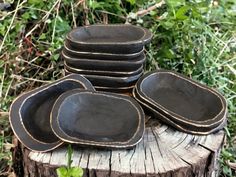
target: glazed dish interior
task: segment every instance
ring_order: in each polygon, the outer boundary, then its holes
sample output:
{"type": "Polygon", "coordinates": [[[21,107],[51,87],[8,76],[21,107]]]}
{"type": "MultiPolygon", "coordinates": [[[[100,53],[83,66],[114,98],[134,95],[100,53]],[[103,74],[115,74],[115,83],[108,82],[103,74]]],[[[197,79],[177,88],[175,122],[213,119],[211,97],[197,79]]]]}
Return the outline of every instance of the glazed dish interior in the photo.
{"type": "Polygon", "coordinates": [[[33,137],[38,140],[43,142],[50,143],[57,141],[58,141],[58,139],[54,134],[50,126],[50,113],[53,105],[56,99],[64,92],[72,89],[79,88],[83,88],[83,85],[81,83],[70,80],[66,80],[62,82],[54,85],[53,85],[45,90],[37,92],[26,99],[23,105],[20,110],[20,115],[21,113],[23,123],[26,129],[31,135],[33,137]]]}
{"type": "Polygon", "coordinates": [[[97,43],[109,43],[126,42],[130,42],[138,40],[140,40],[144,35],[145,34],[143,29],[139,28],[129,25],[120,25],[122,26],[117,25],[111,26],[113,25],[108,26],[104,25],[93,25],[91,26],[83,27],[73,30],[70,34],[69,32],[69,36],[72,40],[81,42],[90,43],[88,42],[97,43]]]}
{"type": "Polygon", "coordinates": [[[58,111],[58,115],[57,119],[61,130],[71,137],[76,137],[83,140],[93,141],[100,142],[111,142],[115,141],[124,142],[130,139],[135,133],[139,125],[139,121],[140,115],[136,108],[128,101],[124,99],[116,97],[110,96],[105,96],[102,94],[80,93],[69,96],[62,102],[58,111]]]}
{"type": "Polygon", "coordinates": [[[159,73],[154,73],[145,78],[141,83],[140,88],[142,93],[147,97],[149,101],[156,103],[159,108],[164,107],[164,111],[165,110],[172,115],[179,116],[196,121],[203,121],[214,118],[216,116],[221,112],[223,106],[220,98],[214,93],[210,90],[202,86],[198,85],[190,80],[178,76],[172,73],[166,72],[161,72],[159,73]]]}

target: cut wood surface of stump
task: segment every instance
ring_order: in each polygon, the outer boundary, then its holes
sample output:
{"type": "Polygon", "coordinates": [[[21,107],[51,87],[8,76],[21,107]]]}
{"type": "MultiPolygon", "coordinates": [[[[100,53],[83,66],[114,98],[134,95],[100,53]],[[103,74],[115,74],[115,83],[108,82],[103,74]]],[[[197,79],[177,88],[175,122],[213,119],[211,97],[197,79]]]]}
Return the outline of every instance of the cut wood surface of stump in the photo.
{"type": "MultiPolygon", "coordinates": [[[[176,177],[214,177],[219,175],[219,166],[218,161],[219,155],[224,139],[224,131],[220,131],[214,134],[203,136],[192,135],[177,131],[168,126],[159,124],[159,125],[146,128],[143,139],[135,148],[128,150],[123,149],[115,150],[107,150],[73,147],[74,151],[72,157],[73,162],[71,166],[78,166],[84,169],[84,176],[89,177],[100,177],[141,176],[176,177]]],[[[42,176],[49,177],[56,176],[56,168],[67,165],[67,147],[65,146],[50,152],[44,153],[32,152],[25,148],[22,147],[24,168],[24,176],[35,177],[42,176]]]]}

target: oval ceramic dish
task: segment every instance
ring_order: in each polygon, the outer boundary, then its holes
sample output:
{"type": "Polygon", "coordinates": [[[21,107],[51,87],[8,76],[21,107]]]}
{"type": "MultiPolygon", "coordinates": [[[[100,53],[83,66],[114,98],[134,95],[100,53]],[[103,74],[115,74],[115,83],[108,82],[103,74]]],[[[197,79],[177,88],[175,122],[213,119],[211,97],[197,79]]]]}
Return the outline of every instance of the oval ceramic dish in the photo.
{"type": "MultiPolygon", "coordinates": [[[[112,88],[121,87],[129,87],[135,84],[140,77],[141,77],[142,73],[139,74],[134,76],[126,77],[117,77],[93,75],[81,75],[83,76],[89,80],[93,85],[93,86],[98,87],[114,87],[112,88]]],[[[72,74],[71,72],[65,69],[64,68],[65,74],[65,75],[72,74]]]]}
{"type": "MultiPolygon", "coordinates": [[[[133,91],[133,97],[150,112],[157,118],[168,124],[168,122],[171,126],[179,128],[180,127],[184,130],[181,130],[190,133],[197,134],[209,133],[214,132],[222,128],[223,127],[221,126],[226,124],[226,117],[227,111],[220,121],[216,125],[212,126],[204,126],[192,124],[188,124],[187,122],[181,123],[180,123],[173,118],[164,114],[163,114],[155,108],[156,107],[152,105],[140,96],[137,92],[136,88],[134,88],[133,91]]],[[[180,130],[182,129],[178,129],[180,130]]]]}
{"type": "Polygon", "coordinates": [[[144,51],[144,48],[141,50],[135,53],[127,54],[116,54],[108,53],[90,52],[86,52],[74,50],[70,49],[67,45],[68,45],[66,41],[65,40],[63,51],[66,55],[72,58],[87,59],[94,59],[111,60],[120,60],[125,61],[132,60],[136,58],[141,55],[144,51]]]}
{"type": "Polygon", "coordinates": [[[148,30],[144,28],[136,26],[123,24],[114,25],[93,25],[75,28],[66,36],[67,43],[69,47],[75,50],[82,51],[90,52],[111,53],[125,53],[127,54],[139,52],[143,47],[146,44],[150,42],[152,37],[152,33],[148,30]]]}
{"type": "Polygon", "coordinates": [[[126,77],[135,75],[139,74],[143,72],[143,66],[142,66],[136,70],[128,72],[116,71],[108,71],[92,70],[88,70],[80,69],[70,66],[69,67],[65,61],[64,60],[64,65],[67,70],[73,73],[81,74],[92,75],[98,75],[107,76],[111,76],[126,77]]]}
{"type": "Polygon", "coordinates": [[[95,60],[89,59],[84,59],[72,58],[64,54],[63,50],[60,57],[65,60],[68,66],[71,66],[75,68],[91,70],[114,71],[131,72],[140,68],[144,63],[146,58],[144,54],[144,53],[137,58],[129,61],[108,60],[94,59],[95,60]]]}
{"type": "Polygon", "coordinates": [[[53,149],[62,144],[62,143],[54,134],[50,126],[50,115],[51,109],[56,99],[64,92],[72,89],[79,88],[94,90],[94,89],[90,82],[85,78],[79,75],[73,74],[52,83],[35,89],[29,92],[18,97],[12,104],[10,110],[10,123],[14,133],[21,142],[28,148],[34,151],[48,151],[53,149]]]}
{"type": "Polygon", "coordinates": [[[194,126],[202,127],[217,126],[221,122],[223,118],[226,113],[226,102],[223,96],[214,90],[209,88],[178,73],[172,71],[162,70],[154,71],[144,75],[138,81],[136,85],[138,95],[144,99],[151,105],[155,106],[158,111],[168,117],[170,117],[181,124],[186,124],[194,126]]]}
{"type": "Polygon", "coordinates": [[[82,75],[86,78],[95,86],[108,87],[127,87],[131,86],[135,84],[142,74],[142,73],[139,74],[134,76],[126,77],[114,77],[106,76],[88,75],[82,75]]]}
{"type": "Polygon", "coordinates": [[[67,92],[61,95],[54,104],[51,114],[51,126],[55,134],[61,139],[66,142],[74,143],[84,145],[88,145],[100,147],[115,148],[129,148],[134,146],[141,140],[144,133],[144,114],[142,109],[136,101],[130,97],[116,94],[88,91],[83,91],[76,89],[67,92]]]}
{"type": "Polygon", "coordinates": [[[208,134],[216,132],[222,129],[223,129],[224,125],[225,127],[227,123],[226,113],[227,115],[226,111],[222,119],[222,120],[219,125],[213,128],[208,129],[200,128],[201,129],[197,128],[193,129],[189,126],[184,126],[181,124],[176,123],[176,122],[169,117],[166,116],[157,110],[152,107],[138,96],[137,92],[134,90],[136,90],[134,87],[133,91],[133,95],[136,100],[147,110],[156,118],[169,125],[175,128],[180,131],[187,133],[198,135],[208,135],[208,134]]]}

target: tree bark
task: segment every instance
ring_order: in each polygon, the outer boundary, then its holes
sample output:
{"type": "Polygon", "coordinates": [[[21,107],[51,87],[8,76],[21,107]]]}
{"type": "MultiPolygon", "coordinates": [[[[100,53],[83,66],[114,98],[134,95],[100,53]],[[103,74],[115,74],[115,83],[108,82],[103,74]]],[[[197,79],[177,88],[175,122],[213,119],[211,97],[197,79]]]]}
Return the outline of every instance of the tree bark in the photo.
{"type": "MultiPolygon", "coordinates": [[[[215,177],[219,175],[219,167],[218,161],[219,155],[224,139],[224,132],[220,131],[214,134],[203,136],[192,135],[177,131],[163,124],[158,124],[160,125],[146,128],[143,140],[134,148],[130,150],[101,150],[97,149],[73,147],[74,151],[72,157],[73,162],[71,166],[79,166],[83,168],[84,172],[84,177],[105,177],[109,176],[113,177],[130,176],[134,177],[139,176],[177,177],[215,177]]],[[[51,177],[56,176],[56,168],[67,165],[67,149],[65,145],[51,152],[43,153],[33,152],[23,147],[21,148],[23,156],[24,176],[31,177],[51,177]]]]}

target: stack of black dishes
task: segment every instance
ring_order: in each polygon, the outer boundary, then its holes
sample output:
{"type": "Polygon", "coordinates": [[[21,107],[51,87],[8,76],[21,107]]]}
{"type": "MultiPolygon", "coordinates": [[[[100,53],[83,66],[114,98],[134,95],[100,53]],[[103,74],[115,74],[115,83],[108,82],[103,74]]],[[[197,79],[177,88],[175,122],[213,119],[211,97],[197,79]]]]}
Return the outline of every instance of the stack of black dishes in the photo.
{"type": "Polygon", "coordinates": [[[91,81],[96,90],[115,92],[122,93],[127,92],[131,92],[136,82],[143,73],[143,67],[145,62],[144,45],[151,41],[152,35],[150,31],[144,28],[136,26],[123,24],[121,25],[94,25],[75,28],[67,35],[61,55],[62,59],[64,59],[65,73],[67,74],[74,73],[81,74],[91,81]]]}
{"type": "Polygon", "coordinates": [[[142,76],[138,81],[134,89],[133,90],[133,94],[136,100],[137,100],[151,113],[156,117],[166,123],[174,127],[179,130],[189,133],[202,135],[211,133],[216,131],[222,128],[226,123],[226,116],[227,112],[226,101],[223,96],[214,90],[192,80],[178,73],[172,71],[164,70],[158,70],[156,71],[150,72],[142,76]]]}
{"type": "Polygon", "coordinates": [[[71,74],[61,79],[23,94],[17,98],[12,104],[10,110],[10,123],[14,133],[24,146],[34,151],[46,152],[56,148],[65,142],[73,143],[81,145],[111,148],[130,148],[136,145],[142,138],[144,131],[144,114],[140,105],[131,97],[113,93],[104,93],[96,92],[89,80],[78,74],[71,74]]]}

